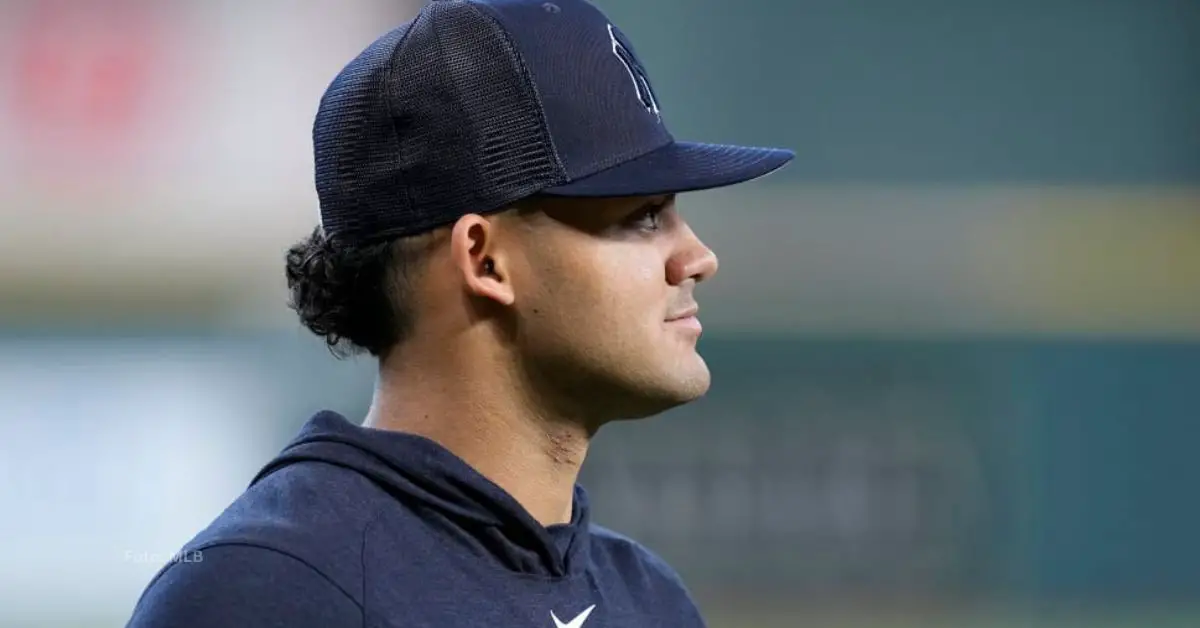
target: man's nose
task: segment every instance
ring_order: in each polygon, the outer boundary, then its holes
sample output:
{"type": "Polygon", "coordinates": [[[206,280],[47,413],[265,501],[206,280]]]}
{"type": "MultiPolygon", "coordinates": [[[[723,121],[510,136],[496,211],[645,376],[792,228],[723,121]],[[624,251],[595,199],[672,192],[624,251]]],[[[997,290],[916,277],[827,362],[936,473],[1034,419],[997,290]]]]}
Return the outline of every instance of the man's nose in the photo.
{"type": "Polygon", "coordinates": [[[668,282],[673,285],[678,285],[690,280],[701,282],[716,274],[718,267],[718,259],[714,252],[693,235],[689,234],[690,243],[670,259],[668,264],[667,275],[668,282]]]}

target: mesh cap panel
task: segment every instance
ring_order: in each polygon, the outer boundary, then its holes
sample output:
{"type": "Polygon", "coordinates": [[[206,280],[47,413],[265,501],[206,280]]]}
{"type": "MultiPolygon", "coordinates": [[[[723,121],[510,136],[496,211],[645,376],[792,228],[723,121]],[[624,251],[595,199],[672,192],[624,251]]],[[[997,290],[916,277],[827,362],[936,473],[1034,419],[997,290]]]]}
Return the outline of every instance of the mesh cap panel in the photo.
{"type": "Polygon", "coordinates": [[[359,240],[414,234],[452,222],[466,213],[495,211],[566,179],[545,126],[540,102],[519,56],[498,23],[463,0],[443,0],[429,4],[411,24],[384,36],[347,67],[328,91],[313,131],[317,154],[325,156],[317,165],[317,184],[324,228],[331,237],[359,240]]]}

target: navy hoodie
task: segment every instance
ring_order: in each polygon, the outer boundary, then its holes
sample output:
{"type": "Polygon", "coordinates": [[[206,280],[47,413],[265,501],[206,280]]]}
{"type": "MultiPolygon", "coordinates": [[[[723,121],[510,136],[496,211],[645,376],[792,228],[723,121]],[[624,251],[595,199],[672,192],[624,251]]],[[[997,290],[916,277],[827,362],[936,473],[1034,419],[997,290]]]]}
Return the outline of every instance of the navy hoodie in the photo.
{"type": "Polygon", "coordinates": [[[590,523],[586,492],[576,486],[571,523],[543,527],[507,493],[437,443],[419,436],[360,427],[329,411],[313,416],[293,442],[257,474],[247,490],[155,576],[136,605],[129,627],[281,627],[530,628],[695,628],[705,624],[676,573],[657,556],[632,540],[590,523]]]}

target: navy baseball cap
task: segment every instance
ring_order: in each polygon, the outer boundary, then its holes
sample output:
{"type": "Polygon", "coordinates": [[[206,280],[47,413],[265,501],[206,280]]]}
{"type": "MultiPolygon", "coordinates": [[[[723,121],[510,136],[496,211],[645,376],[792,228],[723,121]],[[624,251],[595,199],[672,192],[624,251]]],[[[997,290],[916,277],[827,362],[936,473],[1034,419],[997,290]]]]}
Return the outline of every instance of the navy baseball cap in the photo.
{"type": "Polygon", "coordinates": [[[466,214],[498,211],[521,199],[538,194],[571,197],[607,197],[669,194],[723,187],[761,177],[786,165],[795,155],[788,150],[681,142],[672,137],[647,73],[626,37],[595,5],[583,0],[433,0],[411,21],[383,35],[343,69],[322,98],[313,129],[316,179],[322,225],[327,237],[358,242],[420,233],[451,223],[466,214]]]}

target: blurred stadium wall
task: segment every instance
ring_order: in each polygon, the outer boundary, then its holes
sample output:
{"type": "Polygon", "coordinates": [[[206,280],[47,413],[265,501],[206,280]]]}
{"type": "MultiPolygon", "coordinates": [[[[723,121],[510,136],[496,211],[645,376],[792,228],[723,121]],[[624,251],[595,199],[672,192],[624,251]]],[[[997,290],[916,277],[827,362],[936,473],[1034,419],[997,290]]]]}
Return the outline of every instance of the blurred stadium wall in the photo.
{"type": "MultiPolygon", "coordinates": [[[[889,2],[600,1],[640,47],[677,137],[790,146],[800,155],[788,170],[735,190],[685,196],[685,212],[722,258],[721,275],[701,291],[715,388],[706,400],[649,422],[605,430],[583,474],[603,522],[642,539],[678,566],[716,626],[1192,626],[1200,624],[1200,506],[1195,497],[1200,410],[1200,4],[1189,0],[889,2]]],[[[360,417],[371,389],[369,363],[335,361],[297,327],[283,304],[281,253],[315,223],[308,130],[321,92],[337,70],[372,38],[416,9],[414,1],[200,2],[1,0],[0,5],[0,420],[0,626],[120,626],[144,584],[170,555],[224,506],[312,411],[326,406],[360,417]]]]}

